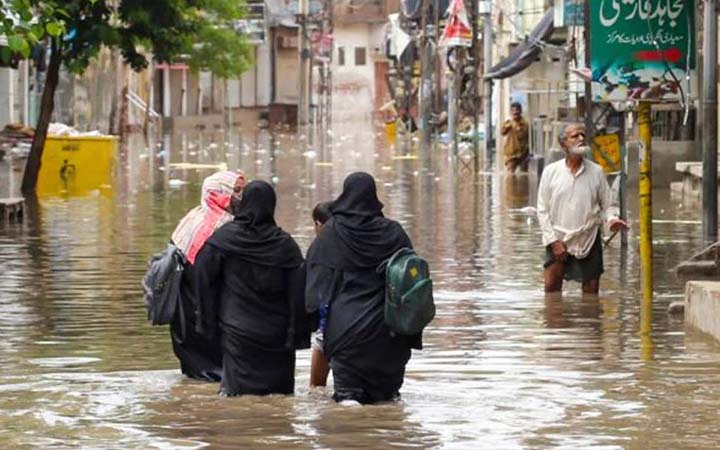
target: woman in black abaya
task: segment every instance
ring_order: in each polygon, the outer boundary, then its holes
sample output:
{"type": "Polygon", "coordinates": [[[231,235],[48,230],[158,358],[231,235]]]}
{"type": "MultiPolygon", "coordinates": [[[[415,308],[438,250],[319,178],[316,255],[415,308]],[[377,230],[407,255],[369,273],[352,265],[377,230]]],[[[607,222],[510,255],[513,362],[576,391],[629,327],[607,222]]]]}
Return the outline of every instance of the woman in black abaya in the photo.
{"type": "Polygon", "coordinates": [[[377,268],[400,248],[413,246],[399,223],[385,218],[382,213],[383,206],[378,199],[374,179],[368,174],[359,172],[351,175],[345,180],[343,191],[331,207],[332,217],[308,250],[306,301],[308,312],[313,313],[325,304],[329,304],[327,322],[324,337],[324,351],[329,360],[333,375],[335,391],[334,397],[337,401],[354,400],[364,404],[392,400],[398,397],[404,378],[405,367],[411,355],[411,348],[421,349],[421,336],[409,337],[391,335],[384,321],[384,305],[385,285],[384,274],[377,274],[377,268]]]}
{"type": "Polygon", "coordinates": [[[229,396],[249,394],[262,395],[275,393],[290,394],[294,392],[295,349],[309,347],[309,329],[304,308],[304,282],[305,274],[301,252],[292,237],[277,227],[274,218],[276,196],[272,187],[264,181],[253,181],[245,187],[242,199],[237,207],[235,219],[216,231],[198,255],[196,266],[198,297],[203,299],[200,315],[206,333],[212,334],[219,333],[223,357],[221,393],[229,396]]]}

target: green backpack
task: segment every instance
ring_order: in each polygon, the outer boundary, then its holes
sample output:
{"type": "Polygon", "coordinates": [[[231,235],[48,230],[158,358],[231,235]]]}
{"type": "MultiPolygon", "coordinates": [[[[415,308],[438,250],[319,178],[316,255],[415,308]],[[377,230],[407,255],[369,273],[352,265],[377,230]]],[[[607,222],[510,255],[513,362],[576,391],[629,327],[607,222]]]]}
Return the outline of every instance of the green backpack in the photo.
{"type": "Polygon", "coordinates": [[[392,332],[401,335],[418,335],[433,320],[436,311],[433,296],[432,282],[427,262],[416,254],[412,249],[404,248],[399,250],[377,269],[379,273],[385,272],[386,285],[385,300],[385,322],[392,332]]]}

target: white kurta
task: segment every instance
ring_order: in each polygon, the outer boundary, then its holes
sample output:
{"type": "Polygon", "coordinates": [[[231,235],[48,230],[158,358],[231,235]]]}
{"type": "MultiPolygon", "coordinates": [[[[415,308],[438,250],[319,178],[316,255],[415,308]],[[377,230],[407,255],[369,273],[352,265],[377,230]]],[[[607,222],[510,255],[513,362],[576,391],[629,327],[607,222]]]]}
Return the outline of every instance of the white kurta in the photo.
{"type": "Polygon", "coordinates": [[[543,235],[543,245],[547,246],[559,240],[565,243],[569,254],[579,259],[585,258],[590,252],[603,221],[617,219],[618,208],[610,204],[610,188],[601,167],[585,159],[577,172],[573,175],[564,159],[546,166],[540,182],[538,197],[537,212],[543,235]]]}

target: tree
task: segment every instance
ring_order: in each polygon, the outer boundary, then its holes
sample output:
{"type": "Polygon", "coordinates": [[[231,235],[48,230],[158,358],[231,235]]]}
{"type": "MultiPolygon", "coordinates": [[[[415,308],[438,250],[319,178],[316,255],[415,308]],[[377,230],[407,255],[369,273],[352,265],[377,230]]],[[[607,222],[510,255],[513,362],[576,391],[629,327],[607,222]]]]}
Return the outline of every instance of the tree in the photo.
{"type": "Polygon", "coordinates": [[[252,64],[251,52],[244,37],[234,31],[233,24],[243,16],[245,9],[244,0],[0,0],[0,35],[6,35],[8,45],[0,47],[0,59],[7,65],[13,58],[29,58],[33,48],[49,44],[50,56],[37,125],[22,184],[22,191],[26,196],[34,193],[39,173],[43,149],[54,107],[54,96],[58,83],[60,70],[63,65],[74,74],[82,74],[103,48],[118,49],[126,63],[133,69],[139,71],[147,67],[148,62],[145,51],[151,53],[157,62],[171,63],[181,58],[187,62],[193,70],[208,70],[222,77],[238,76],[252,64]]]}

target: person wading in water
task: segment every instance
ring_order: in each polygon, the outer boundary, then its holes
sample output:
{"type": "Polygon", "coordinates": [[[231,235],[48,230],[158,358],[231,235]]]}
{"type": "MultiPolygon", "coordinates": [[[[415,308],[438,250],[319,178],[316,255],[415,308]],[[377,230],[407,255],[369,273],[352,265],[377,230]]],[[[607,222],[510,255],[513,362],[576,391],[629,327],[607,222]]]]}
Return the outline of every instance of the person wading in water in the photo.
{"type": "Polygon", "coordinates": [[[253,181],[244,188],[242,198],[234,209],[236,217],[217,231],[198,254],[196,266],[198,296],[202,293],[201,324],[210,335],[219,334],[222,353],[222,378],[220,394],[229,396],[244,395],[290,394],[294,393],[295,349],[310,348],[310,328],[304,301],[305,275],[302,254],[293,238],[277,226],[274,217],[276,194],[271,185],[263,181],[253,181]]]}
{"type": "Polygon", "coordinates": [[[209,381],[220,381],[222,369],[222,356],[218,339],[197,331],[198,325],[197,312],[201,302],[196,295],[194,283],[196,257],[212,234],[219,228],[233,219],[230,209],[233,195],[239,195],[244,187],[247,180],[242,172],[223,171],[214,174],[204,180],[202,187],[201,204],[187,213],[179,223],[172,235],[172,241],[183,254],[186,261],[183,271],[180,292],[180,305],[185,321],[181,320],[178,314],[170,326],[173,350],[180,362],[182,373],[189,377],[209,381]]]}
{"type": "Polygon", "coordinates": [[[384,217],[382,213],[383,204],[378,200],[375,181],[369,174],[359,172],[346,177],[342,194],[331,205],[332,216],[310,247],[307,257],[307,282],[306,299],[308,312],[314,313],[329,302],[326,327],[324,331],[324,352],[329,361],[334,381],[334,399],[339,402],[350,400],[365,404],[397,399],[404,379],[405,367],[411,356],[411,348],[421,349],[421,335],[409,337],[392,334],[384,321],[385,283],[384,275],[378,273],[377,268],[401,248],[412,248],[412,243],[400,224],[384,217]]]}
{"type": "MultiPolygon", "coordinates": [[[[325,356],[323,346],[323,334],[326,326],[328,305],[326,303],[318,308],[318,326],[312,344],[313,353],[312,351],[310,378],[310,386],[315,387],[326,386],[330,369],[329,364],[325,356]]],[[[331,215],[330,209],[332,205],[331,201],[316,204],[312,214],[316,236],[320,234],[326,222],[330,219],[331,215]]]]}
{"type": "Polygon", "coordinates": [[[581,281],[583,293],[594,294],[599,293],[599,280],[604,271],[602,241],[602,226],[605,221],[613,232],[627,229],[626,223],[617,217],[617,208],[610,206],[610,189],[601,167],[585,158],[585,128],[577,123],[567,126],[560,138],[560,145],[565,150],[566,158],[549,165],[542,174],[539,189],[537,211],[545,252],[544,275],[546,292],[558,292],[562,290],[563,280],[581,281]]]}

